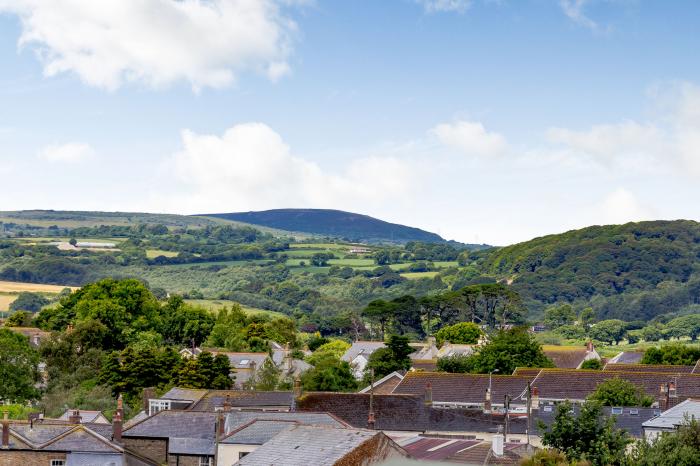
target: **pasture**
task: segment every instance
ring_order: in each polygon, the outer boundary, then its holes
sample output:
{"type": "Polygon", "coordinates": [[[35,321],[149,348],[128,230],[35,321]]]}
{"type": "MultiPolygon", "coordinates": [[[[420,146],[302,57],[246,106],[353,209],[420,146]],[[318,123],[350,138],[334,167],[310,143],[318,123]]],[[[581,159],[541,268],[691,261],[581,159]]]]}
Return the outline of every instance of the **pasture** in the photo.
{"type": "MultiPolygon", "coordinates": [[[[224,307],[229,307],[238,303],[228,300],[218,300],[196,299],[186,299],[185,302],[194,305],[200,306],[213,311],[217,311],[224,307]]],[[[285,315],[279,312],[260,309],[242,305],[240,306],[246,313],[254,315],[259,314],[263,314],[273,318],[280,317],[285,317],[285,315]]]]}
{"type": "Polygon", "coordinates": [[[68,288],[72,290],[77,290],[78,287],[30,283],[4,281],[0,281],[0,293],[15,293],[26,292],[49,293],[60,293],[63,289],[68,288]]]}

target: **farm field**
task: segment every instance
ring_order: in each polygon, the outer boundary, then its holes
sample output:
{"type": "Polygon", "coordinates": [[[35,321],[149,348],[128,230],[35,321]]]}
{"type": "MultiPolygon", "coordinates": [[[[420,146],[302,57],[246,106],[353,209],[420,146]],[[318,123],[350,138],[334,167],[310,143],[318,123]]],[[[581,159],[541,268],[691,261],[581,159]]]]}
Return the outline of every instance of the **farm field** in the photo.
{"type": "MultiPolygon", "coordinates": [[[[236,302],[228,300],[217,300],[195,299],[186,299],[185,302],[203,307],[213,311],[217,311],[224,307],[231,307],[236,302]]],[[[278,312],[260,309],[241,305],[242,309],[247,313],[255,315],[256,314],[264,314],[270,317],[285,317],[285,315],[278,312]]]]}
{"type": "Polygon", "coordinates": [[[160,256],[169,257],[176,257],[179,253],[174,251],[169,251],[154,249],[147,249],[146,252],[146,257],[150,259],[152,259],[160,256]]]}
{"type": "Polygon", "coordinates": [[[439,271],[428,271],[426,272],[413,272],[401,273],[400,275],[405,278],[409,279],[432,278],[438,275],[439,271]]]}
{"type": "Polygon", "coordinates": [[[55,285],[16,282],[0,281],[0,293],[16,293],[25,292],[52,293],[60,293],[63,289],[68,288],[75,290],[79,287],[74,287],[55,285]]]}
{"type": "Polygon", "coordinates": [[[0,312],[3,311],[8,311],[9,309],[10,304],[16,299],[18,295],[17,294],[3,293],[1,294],[0,295],[0,312]]]}

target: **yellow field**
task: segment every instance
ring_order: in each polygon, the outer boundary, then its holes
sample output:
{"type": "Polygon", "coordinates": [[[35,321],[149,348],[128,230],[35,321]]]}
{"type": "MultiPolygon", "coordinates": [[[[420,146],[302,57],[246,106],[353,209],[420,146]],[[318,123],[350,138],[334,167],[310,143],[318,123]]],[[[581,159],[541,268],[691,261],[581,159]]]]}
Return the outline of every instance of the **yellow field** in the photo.
{"type": "Polygon", "coordinates": [[[10,304],[16,299],[18,295],[16,294],[0,294],[0,311],[8,311],[9,309],[10,304]]]}
{"type": "Polygon", "coordinates": [[[172,257],[178,256],[178,252],[171,251],[167,251],[155,249],[148,249],[147,248],[146,253],[147,258],[152,259],[159,256],[172,257]]]}
{"type": "Polygon", "coordinates": [[[53,285],[29,283],[14,282],[4,281],[0,281],[0,293],[36,292],[43,293],[59,293],[65,288],[70,288],[77,291],[78,287],[73,287],[57,285],[53,285]]]}

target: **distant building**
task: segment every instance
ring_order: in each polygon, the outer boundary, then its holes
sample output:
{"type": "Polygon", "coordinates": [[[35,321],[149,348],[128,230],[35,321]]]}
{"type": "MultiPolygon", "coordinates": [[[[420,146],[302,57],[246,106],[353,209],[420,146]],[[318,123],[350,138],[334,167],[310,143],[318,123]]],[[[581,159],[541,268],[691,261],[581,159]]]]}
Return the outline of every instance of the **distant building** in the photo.
{"type": "Polygon", "coordinates": [[[542,349],[545,355],[552,360],[557,368],[566,369],[580,369],[582,365],[586,360],[595,359],[600,360],[601,358],[590,341],[584,346],[567,346],[543,345],[542,349]]]}

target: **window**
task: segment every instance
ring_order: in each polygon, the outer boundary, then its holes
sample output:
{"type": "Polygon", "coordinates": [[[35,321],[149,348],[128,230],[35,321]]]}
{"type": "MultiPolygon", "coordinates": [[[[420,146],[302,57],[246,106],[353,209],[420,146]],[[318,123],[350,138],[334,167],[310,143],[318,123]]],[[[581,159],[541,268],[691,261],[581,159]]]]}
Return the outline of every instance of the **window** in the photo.
{"type": "Polygon", "coordinates": [[[243,359],[240,361],[240,365],[248,365],[250,362],[250,360],[248,359],[243,359]]]}
{"type": "Polygon", "coordinates": [[[213,462],[212,457],[206,456],[204,456],[199,458],[199,466],[213,466],[213,462]]]}
{"type": "Polygon", "coordinates": [[[66,463],[65,460],[61,459],[52,459],[50,463],[50,466],[65,466],[66,463]]]}
{"type": "Polygon", "coordinates": [[[544,412],[552,412],[552,406],[544,406],[543,409],[544,412]]]}
{"type": "Polygon", "coordinates": [[[630,414],[633,415],[638,415],[639,413],[638,409],[637,408],[634,408],[630,409],[630,414]]]}
{"type": "Polygon", "coordinates": [[[619,407],[613,407],[611,411],[611,414],[615,415],[619,415],[623,413],[623,408],[619,407]]]}
{"type": "Polygon", "coordinates": [[[171,400],[164,400],[150,399],[149,402],[149,415],[152,415],[164,410],[171,410],[171,400]]]}

